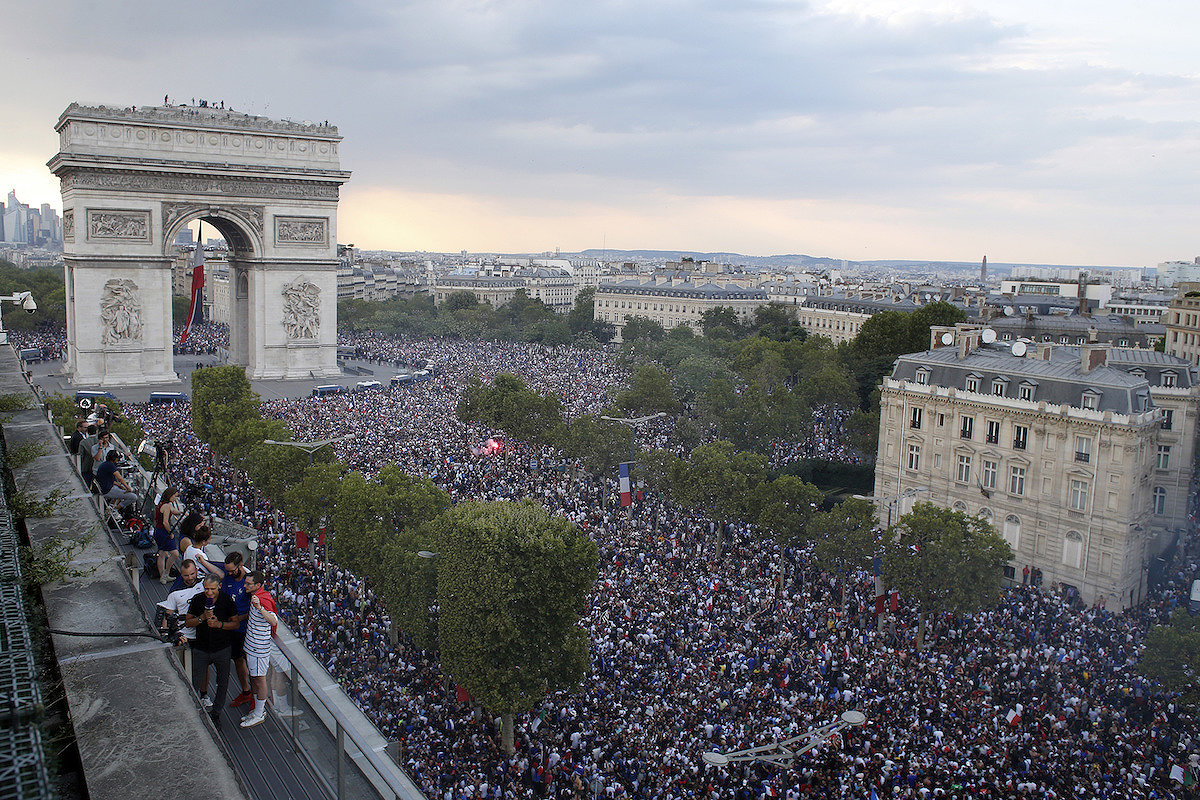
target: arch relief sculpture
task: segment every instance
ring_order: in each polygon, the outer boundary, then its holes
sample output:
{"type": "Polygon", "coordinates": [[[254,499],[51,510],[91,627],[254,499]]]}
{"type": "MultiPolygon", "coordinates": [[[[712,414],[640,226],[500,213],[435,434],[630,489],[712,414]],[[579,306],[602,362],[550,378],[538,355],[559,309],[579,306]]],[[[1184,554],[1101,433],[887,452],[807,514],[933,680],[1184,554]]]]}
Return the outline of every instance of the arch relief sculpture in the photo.
{"type": "Polygon", "coordinates": [[[100,302],[103,343],[107,345],[119,345],[142,340],[143,331],[142,304],[139,287],[130,279],[110,279],[105,283],[100,302]]]}
{"type": "Polygon", "coordinates": [[[320,322],[319,308],[320,304],[320,288],[301,276],[296,281],[283,285],[282,294],[284,299],[283,308],[283,323],[288,340],[307,339],[316,339],[319,330],[320,322]]]}

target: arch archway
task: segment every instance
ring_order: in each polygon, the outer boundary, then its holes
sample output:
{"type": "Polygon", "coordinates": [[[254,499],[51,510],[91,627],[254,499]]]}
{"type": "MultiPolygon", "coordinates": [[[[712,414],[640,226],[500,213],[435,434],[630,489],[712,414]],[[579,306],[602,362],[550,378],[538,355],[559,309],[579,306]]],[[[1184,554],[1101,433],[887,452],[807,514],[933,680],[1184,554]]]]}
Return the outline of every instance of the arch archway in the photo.
{"type": "Polygon", "coordinates": [[[120,109],[71,105],[59,119],[60,150],[49,165],[62,184],[68,345],[66,370],[77,385],[140,385],[176,381],[172,347],[170,242],[182,227],[197,218],[213,224],[231,246],[231,361],[246,366],[250,378],[326,377],[340,374],[336,362],[336,216],[339,187],[350,175],[339,168],[337,127],[272,120],[220,109],[161,107],[120,109]]]}

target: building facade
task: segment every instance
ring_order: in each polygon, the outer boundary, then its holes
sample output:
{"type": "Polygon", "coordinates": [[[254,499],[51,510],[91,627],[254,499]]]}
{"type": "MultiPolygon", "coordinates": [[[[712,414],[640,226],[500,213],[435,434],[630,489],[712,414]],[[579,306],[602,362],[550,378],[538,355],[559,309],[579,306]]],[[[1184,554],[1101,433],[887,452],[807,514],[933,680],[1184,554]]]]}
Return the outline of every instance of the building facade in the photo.
{"type": "Polygon", "coordinates": [[[440,306],[453,293],[463,291],[470,292],[480,301],[497,308],[510,302],[519,290],[524,290],[527,296],[540,301],[557,312],[565,313],[570,310],[581,287],[569,270],[548,267],[531,267],[512,270],[502,270],[497,274],[452,273],[439,279],[434,289],[435,302],[440,306]]]}
{"type": "Polygon", "coordinates": [[[1109,609],[1127,608],[1145,596],[1147,566],[1187,524],[1187,498],[1192,469],[1200,387],[1196,371],[1180,359],[1154,351],[1113,349],[1105,345],[1065,346],[986,343],[983,326],[933,327],[930,351],[902,356],[881,388],[881,420],[875,495],[884,502],[910,493],[900,514],[921,499],[988,519],[1009,543],[1015,554],[1005,574],[1016,581],[1025,566],[1041,568],[1046,582],[1074,587],[1089,605],[1103,596],[1109,609]]]}
{"type": "Polygon", "coordinates": [[[1178,357],[1192,364],[1200,364],[1200,283],[1183,283],[1179,285],[1179,293],[1171,303],[1164,318],[1166,335],[1165,344],[1165,352],[1178,357]]]}
{"type": "Polygon", "coordinates": [[[653,320],[669,330],[681,325],[688,325],[697,333],[702,332],[703,313],[723,306],[732,309],[741,323],[751,320],[754,310],[769,303],[766,291],[733,286],[724,286],[708,283],[698,285],[685,281],[644,281],[628,280],[618,283],[602,284],[595,289],[594,318],[613,324],[617,329],[617,337],[630,317],[641,317],[653,320]]]}

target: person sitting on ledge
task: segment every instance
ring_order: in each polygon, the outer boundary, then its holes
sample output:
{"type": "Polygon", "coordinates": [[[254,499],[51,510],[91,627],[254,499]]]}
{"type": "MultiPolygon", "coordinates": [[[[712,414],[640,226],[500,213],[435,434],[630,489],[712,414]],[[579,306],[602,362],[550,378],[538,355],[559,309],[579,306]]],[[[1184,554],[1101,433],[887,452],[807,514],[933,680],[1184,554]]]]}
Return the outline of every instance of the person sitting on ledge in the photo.
{"type": "Polygon", "coordinates": [[[118,500],[118,507],[123,511],[132,507],[137,500],[137,496],[122,476],[116,464],[120,457],[116,450],[109,450],[104,461],[95,471],[95,479],[102,494],[105,498],[118,500]]]}

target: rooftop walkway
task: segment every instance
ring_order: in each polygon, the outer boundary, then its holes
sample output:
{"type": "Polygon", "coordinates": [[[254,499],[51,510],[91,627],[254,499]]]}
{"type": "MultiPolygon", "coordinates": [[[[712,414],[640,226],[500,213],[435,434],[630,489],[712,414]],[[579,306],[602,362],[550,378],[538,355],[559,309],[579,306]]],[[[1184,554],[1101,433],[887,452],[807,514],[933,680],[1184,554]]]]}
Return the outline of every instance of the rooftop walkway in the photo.
{"type": "MultiPolygon", "coordinates": [[[[299,713],[283,718],[272,711],[263,725],[248,729],[240,728],[242,709],[221,709],[221,730],[216,732],[189,685],[181,652],[150,637],[156,604],[166,596],[167,587],[127,566],[140,564],[143,556],[101,521],[93,496],[85,490],[57,428],[48,422],[22,372],[12,347],[0,347],[0,394],[28,395],[34,408],[0,415],[8,449],[30,442],[41,443],[47,452],[14,472],[16,488],[41,499],[56,491],[59,501],[50,516],[25,520],[30,540],[35,546],[55,538],[80,543],[71,563],[76,575],[42,587],[49,622],[53,630],[111,634],[105,637],[52,635],[90,797],[129,800],[170,798],[276,800],[335,800],[339,798],[426,799],[386,753],[387,742],[302,645],[281,625],[277,643],[290,668],[275,685],[299,713]],[[180,762],[188,763],[186,772],[203,780],[181,780],[180,762]]],[[[230,675],[230,698],[239,691],[236,675],[230,675]]]]}

